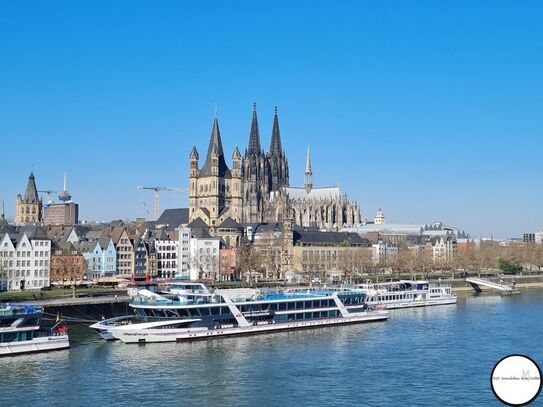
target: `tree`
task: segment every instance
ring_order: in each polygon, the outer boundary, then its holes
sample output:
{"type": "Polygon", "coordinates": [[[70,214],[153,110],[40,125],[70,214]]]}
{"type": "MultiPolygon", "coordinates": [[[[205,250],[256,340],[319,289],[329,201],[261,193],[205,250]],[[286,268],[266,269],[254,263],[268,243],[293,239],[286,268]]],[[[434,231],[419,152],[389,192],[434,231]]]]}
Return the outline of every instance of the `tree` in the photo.
{"type": "Polygon", "coordinates": [[[262,263],[260,255],[252,243],[245,238],[244,238],[238,248],[236,248],[236,254],[237,264],[239,272],[239,277],[242,281],[245,276],[248,276],[248,283],[251,283],[251,277],[253,273],[259,269],[262,263]]]}
{"type": "Polygon", "coordinates": [[[350,247],[352,248],[347,248],[339,252],[338,266],[340,270],[342,270],[344,274],[344,281],[350,284],[360,280],[362,278],[362,274],[367,272],[373,265],[371,254],[367,248],[363,247],[350,247]]]}
{"type": "Polygon", "coordinates": [[[281,242],[279,237],[272,231],[266,231],[262,236],[257,247],[258,252],[260,253],[260,257],[262,264],[266,271],[266,279],[270,276],[274,280],[281,278],[281,242]]]}
{"type": "Polygon", "coordinates": [[[497,262],[498,268],[505,274],[516,274],[522,271],[522,266],[512,261],[503,258],[499,258],[497,262]]]}
{"type": "Polygon", "coordinates": [[[72,298],[76,298],[77,282],[83,280],[86,270],[86,263],[81,255],[71,253],[66,255],[65,253],[52,256],[51,271],[51,278],[62,283],[64,288],[64,283],[68,282],[72,289],[72,298]]]}

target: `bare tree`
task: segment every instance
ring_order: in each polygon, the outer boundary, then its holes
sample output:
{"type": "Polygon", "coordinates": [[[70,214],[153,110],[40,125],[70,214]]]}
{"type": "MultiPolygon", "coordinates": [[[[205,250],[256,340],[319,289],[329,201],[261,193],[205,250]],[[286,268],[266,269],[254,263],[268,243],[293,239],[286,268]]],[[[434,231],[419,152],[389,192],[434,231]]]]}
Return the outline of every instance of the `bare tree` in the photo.
{"type": "Polygon", "coordinates": [[[248,276],[248,283],[251,283],[251,277],[255,271],[259,270],[262,263],[260,255],[253,244],[246,239],[243,239],[240,245],[236,250],[236,257],[240,280],[248,276]]]}
{"type": "Polygon", "coordinates": [[[351,284],[361,279],[363,274],[370,270],[373,264],[371,254],[366,247],[352,247],[339,251],[338,266],[344,273],[344,281],[349,284],[351,284]]]}
{"type": "Polygon", "coordinates": [[[51,267],[51,279],[62,283],[64,288],[65,281],[70,284],[72,291],[72,298],[76,298],[77,282],[83,280],[86,270],[86,262],[77,255],[63,255],[53,255],[51,267]]]}
{"type": "Polygon", "coordinates": [[[256,247],[259,253],[262,264],[266,271],[266,278],[270,277],[274,280],[281,278],[281,243],[279,237],[272,231],[266,231],[261,238],[259,243],[256,247]]]}

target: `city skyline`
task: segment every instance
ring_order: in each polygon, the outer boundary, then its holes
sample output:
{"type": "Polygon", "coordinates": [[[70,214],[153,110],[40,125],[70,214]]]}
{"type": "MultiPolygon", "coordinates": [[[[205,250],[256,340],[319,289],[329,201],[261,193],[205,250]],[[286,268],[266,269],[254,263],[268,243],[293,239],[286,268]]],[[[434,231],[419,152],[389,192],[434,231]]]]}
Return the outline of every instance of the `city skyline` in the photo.
{"type": "MultiPolygon", "coordinates": [[[[328,11],[325,3],[289,5],[279,2],[273,10],[249,3],[240,11],[219,3],[183,7],[165,2],[149,11],[142,3],[99,4],[85,9],[71,5],[53,11],[37,3],[27,9],[3,4],[0,22],[6,37],[0,48],[8,63],[0,66],[0,80],[3,90],[0,96],[0,132],[4,149],[9,152],[0,163],[2,193],[8,217],[15,218],[15,195],[24,193],[28,175],[33,169],[39,189],[61,190],[63,173],[68,170],[68,188],[81,206],[81,218],[101,220],[152,216],[152,192],[136,190],[137,185],[188,187],[188,156],[193,145],[202,153],[207,147],[216,103],[227,160],[237,145],[243,153],[248,141],[253,101],[257,102],[262,142],[267,150],[270,141],[274,106],[278,106],[283,144],[289,159],[291,185],[303,186],[306,146],[310,143],[314,182],[318,185],[336,184],[361,206],[362,217],[372,218],[380,206],[389,220],[405,223],[427,223],[436,220],[459,227],[476,236],[516,237],[543,228],[543,216],[537,206],[543,195],[538,185],[543,168],[539,155],[541,149],[542,65],[539,18],[542,8],[535,3],[525,3],[512,10],[501,2],[489,9],[464,3],[444,3],[419,9],[345,3],[333,11],[335,21],[322,20],[328,11]],[[217,29],[211,34],[198,24],[205,19],[217,29]]],[[[187,194],[162,193],[161,208],[188,206],[187,194]]]]}

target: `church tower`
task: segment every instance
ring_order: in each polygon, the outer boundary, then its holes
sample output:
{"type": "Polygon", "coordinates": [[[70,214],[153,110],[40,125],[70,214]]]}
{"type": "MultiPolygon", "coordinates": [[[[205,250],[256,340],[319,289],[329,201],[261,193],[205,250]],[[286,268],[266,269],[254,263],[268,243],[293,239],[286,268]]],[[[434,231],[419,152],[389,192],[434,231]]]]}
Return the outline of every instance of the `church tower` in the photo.
{"type": "Polygon", "coordinates": [[[33,172],[30,172],[26,190],[24,196],[18,194],[16,198],[16,225],[19,226],[24,225],[28,223],[32,223],[36,224],[42,222],[42,200],[38,198],[38,193],[33,172]]]}
{"type": "Polygon", "coordinates": [[[190,193],[189,198],[189,216],[190,222],[200,217],[209,227],[218,227],[228,216],[239,223],[241,214],[238,210],[241,206],[239,195],[241,180],[238,168],[236,172],[236,165],[240,165],[236,161],[236,154],[234,154],[234,169],[232,173],[226,163],[220,133],[217,115],[215,115],[209,144],[205,162],[202,168],[198,169],[199,156],[196,147],[192,149],[189,159],[190,163],[189,180],[190,193]]]}
{"type": "Polygon", "coordinates": [[[258,122],[256,107],[256,102],[254,105],[248,146],[244,154],[241,173],[243,186],[243,222],[248,223],[259,223],[263,221],[264,206],[269,194],[269,176],[268,161],[261,147],[258,122]]]}
{"type": "Polygon", "coordinates": [[[269,153],[268,154],[268,159],[270,175],[269,176],[270,183],[269,188],[270,192],[281,190],[284,187],[289,186],[288,164],[285,153],[282,149],[278,118],[277,107],[275,107],[274,119],[272,129],[272,134],[269,153]]]}

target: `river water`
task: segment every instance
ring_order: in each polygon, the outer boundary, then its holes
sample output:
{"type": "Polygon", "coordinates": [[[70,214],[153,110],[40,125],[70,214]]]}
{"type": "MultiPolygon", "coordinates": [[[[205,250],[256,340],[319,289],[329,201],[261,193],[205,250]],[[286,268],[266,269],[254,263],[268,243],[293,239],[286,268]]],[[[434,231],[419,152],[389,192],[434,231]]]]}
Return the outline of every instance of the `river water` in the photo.
{"type": "MultiPolygon", "coordinates": [[[[390,319],[385,322],[263,335],[183,343],[135,345],[105,342],[84,326],[71,329],[72,348],[68,350],[0,359],[0,405],[117,406],[158,405],[173,406],[431,406],[500,405],[490,389],[489,378],[494,364],[505,355],[515,353],[526,354],[543,366],[543,290],[530,290],[517,296],[481,295],[460,295],[458,305],[391,311],[390,319]]],[[[543,404],[543,394],[535,403],[543,404]]]]}

